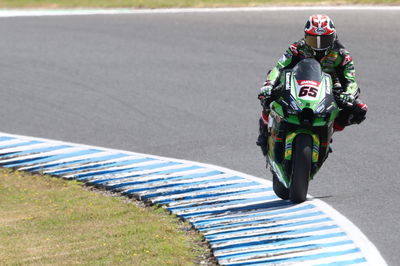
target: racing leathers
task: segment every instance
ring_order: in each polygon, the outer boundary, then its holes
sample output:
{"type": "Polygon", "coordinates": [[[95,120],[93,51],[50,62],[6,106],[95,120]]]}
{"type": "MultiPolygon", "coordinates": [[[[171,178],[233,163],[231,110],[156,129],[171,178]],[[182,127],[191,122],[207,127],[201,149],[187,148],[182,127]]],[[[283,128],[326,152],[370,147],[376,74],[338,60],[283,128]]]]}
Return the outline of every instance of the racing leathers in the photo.
{"type": "Polygon", "coordinates": [[[354,64],[352,58],[349,53],[339,41],[335,40],[331,48],[326,51],[315,51],[305,43],[304,38],[289,46],[284,55],[279,60],[274,68],[268,72],[267,79],[260,91],[259,98],[263,106],[263,111],[260,120],[260,134],[258,138],[257,143],[261,148],[264,155],[267,155],[267,138],[268,134],[267,127],[269,111],[269,105],[279,94],[279,92],[274,91],[278,84],[280,79],[280,75],[283,70],[292,68],[301,60],[307,58],[313,58],[320,62],[322,70],[331,75],[333,82],[333,89],[336,101],[342,110],[334,122],[334,127],[335,131],[342,131],[344,127],[355,123],[359,124],[364,120],[367,110],[367,106],[359,98],[360,90],[356,82],[354,64]]]}

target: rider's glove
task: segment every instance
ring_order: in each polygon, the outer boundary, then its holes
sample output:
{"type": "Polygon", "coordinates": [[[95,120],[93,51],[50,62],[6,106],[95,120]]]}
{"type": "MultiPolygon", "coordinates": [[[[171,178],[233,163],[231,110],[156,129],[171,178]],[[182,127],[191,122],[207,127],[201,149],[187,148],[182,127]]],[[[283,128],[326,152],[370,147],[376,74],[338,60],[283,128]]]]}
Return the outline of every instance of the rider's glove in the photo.
{"type": "Polygon", "coordinates": [[[355,99],[354,95],[346,93],[343,93],[339,95],[339,102],[344,105],[349,106],[353,105],[353,104],[355,100],[355,99]]]}
{"type": "Polygon", "coordinates": [[[271,97],[272,93],[273,87],[272,85],[268,85],[264,86],[260,88],[260,92],[258,96],[259,101],[260,100],[265,100],[263,99],[271,97]]]}

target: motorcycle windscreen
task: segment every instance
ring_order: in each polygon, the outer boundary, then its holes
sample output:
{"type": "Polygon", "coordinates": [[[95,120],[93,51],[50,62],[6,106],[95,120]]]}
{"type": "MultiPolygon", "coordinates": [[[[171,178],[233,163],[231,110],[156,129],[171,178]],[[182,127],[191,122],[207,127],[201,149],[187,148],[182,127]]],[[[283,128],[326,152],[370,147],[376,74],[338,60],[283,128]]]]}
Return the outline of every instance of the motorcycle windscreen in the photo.
{"type": "Polygon", "coordinates": [[[305,80],[321,82],[323,76],[321,67],[319,62],[314,59],[310,58],[306,59],[304,59],[299,62],[293,69],[295,76],[296,80],[305,80]]]}

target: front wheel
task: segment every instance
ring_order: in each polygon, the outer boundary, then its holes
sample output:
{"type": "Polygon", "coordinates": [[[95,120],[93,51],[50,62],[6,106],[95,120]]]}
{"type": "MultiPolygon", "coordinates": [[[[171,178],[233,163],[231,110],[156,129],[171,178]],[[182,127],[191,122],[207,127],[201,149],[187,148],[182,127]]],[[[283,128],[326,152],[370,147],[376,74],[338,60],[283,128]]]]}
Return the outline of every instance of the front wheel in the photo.
{"type": "Polygon", "coordinates": [[[306,200],[311,170],[312,154],[312,144],[313,144],[311,136],[306,134],[299,134],[295,140],[294,152],[292,177],[289,192],[289,197],[291,202],[296,203],[300,203],[306,200]]]}

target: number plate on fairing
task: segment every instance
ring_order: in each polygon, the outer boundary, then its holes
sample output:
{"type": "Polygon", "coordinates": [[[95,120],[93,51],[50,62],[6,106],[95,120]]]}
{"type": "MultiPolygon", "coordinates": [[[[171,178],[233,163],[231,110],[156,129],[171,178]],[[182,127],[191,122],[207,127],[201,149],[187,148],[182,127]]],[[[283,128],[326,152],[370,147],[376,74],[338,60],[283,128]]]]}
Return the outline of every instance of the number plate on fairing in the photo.
{"type": "Polygon", "coordinates": [[[314,101],[318,99],[321,93],[320,85],[321,83],[316,81],[304,80],[299,80],[301,81],[297,81],[298,86],[296,86],[297,88],[297,97],[307,101],[314,101]]]}

